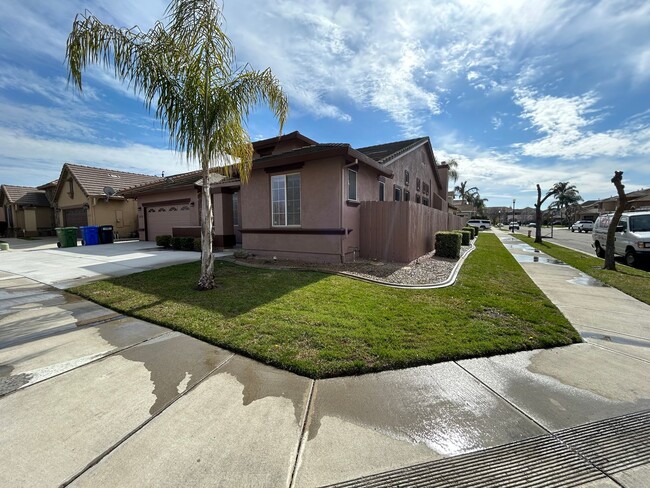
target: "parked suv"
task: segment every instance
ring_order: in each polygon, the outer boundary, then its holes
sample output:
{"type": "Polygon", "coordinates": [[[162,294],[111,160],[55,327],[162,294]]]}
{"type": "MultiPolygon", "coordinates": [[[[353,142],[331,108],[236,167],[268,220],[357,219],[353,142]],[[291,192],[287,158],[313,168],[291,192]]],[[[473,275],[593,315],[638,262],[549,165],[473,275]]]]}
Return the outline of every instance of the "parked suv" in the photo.
{"type": "Polygon", "coordinates": [[[594,226],[593,222],[589,220],[580,220],[576,222],[570,227],[571,232],[575,232],[576,230],[580,233],[584,231],[584,232],[588,232],[593,230],[594,226]]]}
{"type": "MultiPolygon", "coordinates": [[[[616,255],[624,256],[626,264],[633,266],[637,265],[641,259],[650,257],[650,211],[645,211],[641,212],[627,212],[623,213],[617,227],[616,232],[614,251],[616,255]]],[[[592,244],[598,257],[604,257],[606,244],[608,227],[614,214],[610,213],[599,216],[594,225],[592,236],[593,243],[592,244]]]]}
{"type": "Polygon", "coordinates": [[[491,227],[491,223],[489,220],[481,219],[470,219],[467,223],[467,225],[479,228],[481,230],[490,229],[491,227]]]}

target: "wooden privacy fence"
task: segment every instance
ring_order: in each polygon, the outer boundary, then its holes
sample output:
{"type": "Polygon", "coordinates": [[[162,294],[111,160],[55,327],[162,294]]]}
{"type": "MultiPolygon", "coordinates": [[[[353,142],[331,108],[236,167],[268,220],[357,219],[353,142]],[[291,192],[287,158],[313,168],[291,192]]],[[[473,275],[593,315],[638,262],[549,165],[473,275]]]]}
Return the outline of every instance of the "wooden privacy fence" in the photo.
{"type": "Polygon", "coordinates": [[[392,262],[409,262],[433,250],[435,233],[439,231],[461,229],[465,221],[460,217],[452,215],[447,212],[412,202],[362,202],[360,206],[360,257],[366,259],[373,259],[392,262]]]}

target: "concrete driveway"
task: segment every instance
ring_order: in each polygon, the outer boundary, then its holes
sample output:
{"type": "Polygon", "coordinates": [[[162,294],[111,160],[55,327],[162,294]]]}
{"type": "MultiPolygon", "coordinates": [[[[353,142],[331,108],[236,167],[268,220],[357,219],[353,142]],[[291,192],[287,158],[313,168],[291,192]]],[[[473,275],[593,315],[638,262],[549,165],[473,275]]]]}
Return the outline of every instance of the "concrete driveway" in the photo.
{"type": "MultiPolygon", "coordinates": [[[[369,375],[315,381],[260,364],[176,332],[120,315],[42,283],[59,279],[42,273],[41,282],[0,270],[0,456],[0,486],[317,486],[348,481],[347,486],[390,485],[456,486],[462,479],[469,486],[511,482],[516,486],[645,486],[650,472],[650,406],[649,307],[625,296],[605,296],[612,289],[584,285],[575,270],[540,260],[518,258],[528,272],[570,317],[583,317],[577,326],[589,342],[569,347],[452,362],[369,375]],[[601,303],[592,320],[581,312],[601,303]],[[602,304],[617,302],[610,314],[602,304]],[[582,307],[572,314],[571,305],[582,307]]],[[[507,239],[503,241],[515,255],[528,256],[533,250],[507,239]]],[[[152,251],[127,247],[124,255],[143,253],[145,260],[152,251]]],[[[137,259],[126,259],[137,270],[137,259]]],[[[12,266],[22,269],[17,259],[12,266]]]]}
{"type": "MultiPolygon", "coordinates": [[[[161,249],[151,242],[131,241],[119,241],[113,244],[71,247],[58,249],[56,245],[56,238],[44,238],[36,240],[5,239],[10,245],[10,251],[0,251],[0,271],[6,271],[61,289],[69,288],[90,281],[129,274],[155,268],[199,260],[201,253],[186,251],[175,251],[161,249]]],[[[214,255],[229,255],[227,252],[214,255]]]]}

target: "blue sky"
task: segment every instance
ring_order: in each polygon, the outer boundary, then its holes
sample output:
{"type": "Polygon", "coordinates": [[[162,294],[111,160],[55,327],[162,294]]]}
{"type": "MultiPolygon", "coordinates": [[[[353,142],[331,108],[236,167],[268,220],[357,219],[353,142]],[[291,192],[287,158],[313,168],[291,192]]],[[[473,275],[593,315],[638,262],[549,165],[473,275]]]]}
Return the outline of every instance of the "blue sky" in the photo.
{"type": "MultiPolygon", "coordinates": [[[[508,205],[516,198],[518,207],[534,203],[536,182],[545,189],[558,181],[571,181],[587,200],[615,194],[611,180],[614,170],[623,170],[627,191],[650,187],[650,1],[489,1],[375,0],[371,1],[313,0],[307,3],[295,0],[223,0],[227,32],[236,46],[238,60],[260,70],[270,66],[289,96],[291,113],[284,131],[297,130],[320,142],[346,142],[358,147],[420,136],[430,136],[438,160],[454,157],[459,163],[460,180],[477,187],[489,206],[508,205]]],[[[75,15],[87,9],[108,24],[146,29],[163,16],[167,2],[155,0],[68,0],[59,3],[34,0],[4,0],[0,28],[0,183],[35,186],[57,178],[64,161],[149,174],[175,174],[194,167],[169,150],[167,137],[135,96],[98,66],[86,71],[84,92],[80,95],[66,85],[65,42],[75,15]]],[[[277,135],[277,125],[263,109],[251,115],[248,126],[252,140],[277,135]]]]}

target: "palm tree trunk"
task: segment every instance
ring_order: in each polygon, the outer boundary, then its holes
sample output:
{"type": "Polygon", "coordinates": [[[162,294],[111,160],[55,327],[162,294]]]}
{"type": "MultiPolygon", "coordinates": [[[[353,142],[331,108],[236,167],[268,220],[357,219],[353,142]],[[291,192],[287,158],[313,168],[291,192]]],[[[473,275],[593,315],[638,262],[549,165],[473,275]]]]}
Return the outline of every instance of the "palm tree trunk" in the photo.
{"type": "Polygon", "coordinates": [[[202,162],[202,203],[201,248],[201,272],[197,287],[200,290],[208,290],[215,288],[214,273],[214,262],[212,250],[213,211],[209,177],[210,176],[208,160],[204,155],[202,162]]]}

